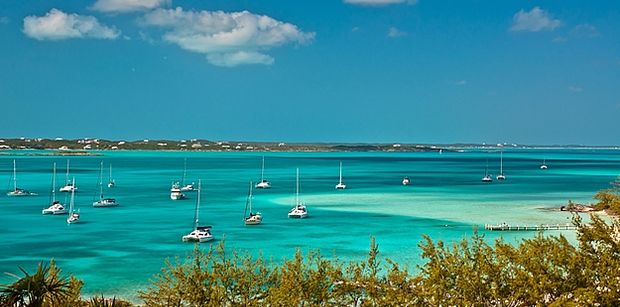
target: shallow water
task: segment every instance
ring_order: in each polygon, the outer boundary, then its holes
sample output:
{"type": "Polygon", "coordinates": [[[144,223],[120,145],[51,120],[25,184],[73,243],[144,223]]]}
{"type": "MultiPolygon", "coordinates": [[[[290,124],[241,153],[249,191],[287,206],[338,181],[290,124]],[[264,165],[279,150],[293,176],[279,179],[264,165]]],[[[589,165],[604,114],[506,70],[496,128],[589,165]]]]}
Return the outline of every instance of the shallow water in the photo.
{"type": "MultiPolygon", "coordinates": [[[[187,181],[202,180],[201,224],[213,225],[215,244],[225,238],[226,247],[274,258],[292,257],[296,248],[320,249],[325,256],[337,255],[342,261],[359,260],[367,254],[370,236],[376,236],[382,256],[403,262],[412,268],[421,263],[418,245],[424,233],[436,239],[452,241],[468,236],[477,228],[490,240],[503,236],[509,242],[533,236],[534,232],[485,232],[482,225],[501,223],[527,225],[567,223],[571,214],[555,210],[570,200],[588,203],[596,191],[606,187],[620,172],[620,151],[598,150],[515,150],[504,152],[505,182],[481,183],[488,158],[490,173],[497,174],[499,166],[499,153],[478,151],[431,153],[266,153],[266,177],[274,187],[269,190],[255,190],[254,207],[264,215],[264,223],[258,226],[244,226],[242,220],[248,181],[260,179],[261,153],[151,152],[102,152],[103,156],[71,157],[71,176],[75,176],[79,191],[76,195],[76,204],[82,215],[81,223],[67,226],[65,216],[42,216],[41,211],[49,201],[52,162],[58,163],[57,189],[64,183],[65,158],[37,156],[0,156],[0,174],[11,188],[12,160],[17,159],[19,187],[38,192],[38,196],[19,198],[0,196],[0,222],[3,232],[0,236],[0,272],[17,272],[17,265],[32,270],[39,261],[54,258],[65,272],[73,273],[86,282],[85,294],[102,293],[132,297],[164,264],[164,258],[185,257],[194,247],[181,241],[181,237],[192,229],[196,193],[188,192],[189,199],[178,201],[169,200],[170,182],[182,179],[183,157],[188,159],[187,181]],[[117,198],[121,205],[116,208],[92,208],[91,203],[98,190],[99,161],[105,163],[104,182],[108,182],[107,165],[112,162],[117,185],[113,188],[104,187],[104,196],[117,198]],[[301,220],[287,219],[287,211],[293,205],[296,167],[301,168],[301,197],[308,207],[311,218],[301,220]],[[339,160],[343,162],[346,190],[336,190],[339,160]],[[406,175],[412,179],[412,186],[401,186],[401,179],[406,175]],[[542,159],[546,159],[549,170],[539,170],[542,159]]],[[[573,238],[574,231],[553,231],[573,238]]],[[[0,283],[11,282],[10,277],[2,276],[0,283]]],[[[61,200],[65,200],[66,194],[58,193],[61,200]]]]}

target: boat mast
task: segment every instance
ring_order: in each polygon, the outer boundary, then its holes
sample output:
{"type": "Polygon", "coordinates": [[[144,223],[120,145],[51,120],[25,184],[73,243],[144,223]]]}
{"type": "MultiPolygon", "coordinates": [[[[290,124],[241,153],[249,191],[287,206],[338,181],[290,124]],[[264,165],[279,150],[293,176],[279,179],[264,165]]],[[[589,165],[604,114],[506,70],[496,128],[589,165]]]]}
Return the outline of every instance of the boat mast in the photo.
{"type": "Polygon", "coordinates": [[[18,190],[17,189],[17,185],[16,181],[17,183],[16,174],[16,161],[14,158],[13,163],[13,175],[14,191],[18,190]]]}
{"type": "Polygon", "coordinates": [[[250,214],[252,214],[252,182],[250,182],[249,190],[249,194],[248,199],[249,197],[249,206],[250,214]]]}
{"type": "Polygon", "coordinates": [[[295,204],[296,206],[299,205],[299,168],[297,168],[296,171],[296,187],[295,204]]]}
{"type": "Polygon", "coordinates": [[[186,170],[187,158],[184,158],[184,168],[183,172],[182,181],[181,185],[184,186],[185,186],[186,170]]]}
{"type": "Polygon", "coordinates": [[[485,177],[488,176],[488,158],[486,161],[485,176],[485,177]]]}
{"type": "Polygon", "coordinates": [[[500,175],[503,175],[503,151],[500,151],[500,175]]]}
{"type": "Polygon", "coordinates": [[[55,195],[56,177],[56,162],[54,162],[53,165],[53,169],[52,186],[52,202],[53,204],[56,200],[55,195]]]}
{"type": "Polygon", "coordinates": [[[100,201],[103,200],[103,186],[102,182],[103,174],[103,161],[101,161],[100,164],[100,174],[99,178],[100,196],[100,201]]]}
{"type": "Polygon", "coordinates": [[[112,182],[112,165],[110,162],[109,171],[109,182],[112,182]]]}
{"type": "Polygon", "coordinates": [[[339,184],[342,184],[342,162],[340,162],[339,175],[339,184]]]}
{"type": "Polygon", "coordinates": [[[262,160],[261,175],[261,182],[265,181],[264,180],[264,168],[265,162],[265,158],[263,155],[262,160]]]}
{"type": "MultiPolygon", "coordinates": [[[[72,189],[71,191],[70,206],[69,215],[73,214],[74,210],[74,197],[75,189],[72,189]]],[[[73,178],[72,183],[74,186],[75,182],[75,178],[73,178]]]]}
{"type": "Polygon", "coordinates": [[[66,184],[70,183],[69,177],[70,161],[71,160],[67,159],[66,175],[66,184]]]}
{"type": "Polygon", "coordinates": [[[198,189],[196,206],[195,213],[194,226],[194,230],[197,230],[199,223],[199,209],[200,205],[201,189],[201,181],[199,178],[198,183],[198,189]]]}
{"type": "MultiPolygon", "coordinates": [[[[250,181],[249,184],[248,198],[246,199],[246,203],[244,211],[244,220],[246,219],[247,215],[248,204],[249,204],[251,197],[252,185],[252,181],[250,181]]],[[[251,213],[251,208],[250,211],[251,213]]]]}

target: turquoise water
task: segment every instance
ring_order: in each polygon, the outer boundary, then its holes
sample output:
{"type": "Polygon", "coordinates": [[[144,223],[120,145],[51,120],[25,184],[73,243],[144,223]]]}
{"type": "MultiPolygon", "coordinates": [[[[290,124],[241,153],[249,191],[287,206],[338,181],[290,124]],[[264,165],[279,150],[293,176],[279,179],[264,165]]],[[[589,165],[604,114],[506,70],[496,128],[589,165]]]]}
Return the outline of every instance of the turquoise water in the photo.
{"type": "MultiPolygon", "coordinates": [[[[85,294],[105,293],[131,297],[164,265],[164,258],[184,257],[194,246],[181,242],[181,236],[191,231],[196,194],[188,192],[188,200],[174,201],[169,199],[170,182],[181,179],[184,157],[188,162],[187,181],[203,180],[201,224],[211,224],[218,243],[225,237],[226,247],[279,259],[292,256],[296,248],[319,249],[328,257],[336,253],[341,260],[358,260],[366,255],[371,234],[377,238],[382,255],[405,263],[411,268],[421,263],[418,245],[425,233],[436,239],[452,241],[471,235],[475,227],[482,228],[485,223],[540,224],[569,222],[570,214],[553,210],[568,201],[588,202],[596,191],[606,187],[620,172],[620,151],[594,150],[516,150],[503,152],[507,181],[485,184],[480,181],[488,158],[490,173],[497,174],[499,166],[499,153],[478,151],[431,153],[266,153],[266,178],[272,182],[273,189],[255,191],[254,206],[265,215],[261,226],[244,226],[242,220],[248,181],[260,179],[261,153],[141,152],[102,152],[103,156],[71,157],[71,171],[79,188],[75,201],[82,214],[81,223],[68,226],[65,221],[66,216],[43,216],[40,211],[48,204],[52,163],[58,163],[58,188],[64,182],[65,157],[0,155],[0,178],[4,178],[8,189],[12,170],[12,160],[17,159],[19,185],[40,195],[16,199],[1,195],[0,272],[16,272],[19,265],[31,270],[39,261],[55,258],[62,269],[85,280],[85,294]],[[96,192],[100,161],[113,164],[116,187],[104,190],[105,197],[115,197],[121,205],[116,208],[92,208],[91,203],[96,192]],[[293,204],[296,166],[301,170],[301,196],[308,206],[310,218],[302,220],[289,220],[286,213],[293,204]],[[346,190],[336,191],[339,161],[343,161],[346,190]],[[401,179],[406,175],[412,179],[412,186],[401,186],[401,179]],[[544,157],[550,168],[543,171],[538,167],[544,157]]],[[[512,233],[487,232],[482,229],[487,238],[494,239],[501,235],[510,242],[535,234],[530,232],[512,233]]],[[[8,277],[2,276],[0,283],[11,282],[8,277]]],[[[572,231],[562,231],[569,237],[575,237],[572,231]]]]}

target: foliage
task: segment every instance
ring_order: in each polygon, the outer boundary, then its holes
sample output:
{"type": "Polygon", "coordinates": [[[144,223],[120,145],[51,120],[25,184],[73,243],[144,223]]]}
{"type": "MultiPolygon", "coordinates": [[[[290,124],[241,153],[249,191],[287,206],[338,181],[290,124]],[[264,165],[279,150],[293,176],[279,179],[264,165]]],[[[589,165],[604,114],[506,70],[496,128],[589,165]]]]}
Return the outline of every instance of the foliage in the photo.
{"type": "Polygon", "coordinates": [[[2,304],[8,306],[56,306],[62,304],[65,298],[69,297],[71,292],[69,279],[65,277],[61,276],[61,271],[56,266],[53,260],[48,265],[39,262],[35,273],[30,274],[24,269],[20,267],[18,268],[25,276],[20,278],[13,274],[8,274],[18,279],[17,281],[9,285],[1,285],[0,295],[2,296],[2,304]]]}
{"type": "Polygon", "coordinates": [[[606,210],[609,214],[617,216],[620,215],[620,194],[617,188],[608,189],[600,191],[593,197],[599,201],[594,207],[595,209],[600,210],[606,210]]]}

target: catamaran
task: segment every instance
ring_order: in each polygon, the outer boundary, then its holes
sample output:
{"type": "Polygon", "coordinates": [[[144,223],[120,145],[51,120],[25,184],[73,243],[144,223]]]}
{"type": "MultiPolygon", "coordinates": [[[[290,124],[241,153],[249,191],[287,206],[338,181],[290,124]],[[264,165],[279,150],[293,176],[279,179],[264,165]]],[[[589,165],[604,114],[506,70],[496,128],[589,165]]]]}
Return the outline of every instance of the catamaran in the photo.
{"type": "Polygon", "coordinates": [[[182,187],[180,188],[182,192],[183,191],[194,191],[194,185],[193,181],[191,184],[185,184],[187,165],[187,158],[185,158],[184,161],[184,167],[182,181],[181,183],[182,187]]]}
{"type": "Polygon", "coordinates": [[[254,213],[252,210],[252,183],[250,180],[248,195],[244,212],[244,221],[245,225],[257,225],[261,223],[262,221],[262,214],[259,212],[254,213]],[[248,206],[249,208],[249,215],[247,215],[248,211],[248,206]]]}
{"type": "Polygon", "coordinates": [[[53,163],[53,173],[52,180],[51,193],[50,198],[51,198],[49,207],[42,210],[42,214],[46,215],[47,214],[58,215],[62,214],[66,214],[68,211],[60,201],[56,200],[56,167],[56,163],[53,163]]]}
{"type": "Polygon", "coordinates": [[[7,196],[33,196],[38,194],[17,187],[16,166],[16,161],[14,158],[13,163],[13,174],[12,178],[13,184],[13,190],[7,192],[7,196]]]}
{"type": "Polygon", "coordinates": [[[290,218],[305,218],[308,216],[308,212],[306,206],[300,201],[299,194],[299,186],[300,188],[299,179],[299,168],[297,168],[296,171],[296,187],[295,202],[295,206],[289,211],[288,216],[290,218]]]}
{"type": "MultiPolygon", "coordinates": [[[[67,223],[69,224],[73,224],[78,223],[80,219],[80,215],[79,210],[75,211],[74,199],[75,189],[71,191],[70,203],[69,216],[67,219],[67,223]]],[[[72,182],[75,186],[75,178],[73,178],[72,182]]]]}
{"type": "Polygon", "coordinates": [[[201,180],[198,181],[197,200],[195,210],[194,222],[194,226],[192,231],[188,234],[182,237],[182,241],[187,242],[194,242],[199,243],[206,242],[210,241],[214,239],[214,237],[211,232],[211,226],[199,226],[199,213],[200,207],[201,185],[201,180]]]}
{"type": "Polygon", "coordinates": [[[485,170],[485,176],[481,179],[483,183],[484,182],[489,183],[493,181],[492,177],[489,173],[488,175],[488,160],[487,158],[487,162],[485,170]]]}
{"type": "Polygon", "coordinates": [[[100,174],[98,183],[99,189],[99,200],[93,202],[93,207],[97,208],[108,207],[114,207],[119,205],[114,198],[104,198],[103,191],[103,162],[101,162],[100,165],[100,174]]]}
{"type": "Polygon", "coordinates": [[[58,190],[61,192],[69,192],[76,191],[77,193],[78,188],[75,186],[73,184],[70,180],[69,177],[70,164],[70,160],[68,159],[67,158],[66,177],[66,182],[65,186],[62,187],[58,190]]]}
{"type": "Polygon", "coordinates": [[[540,165],[540,169],[546,169],[548,168],[546,164],[546,159],[543,159],[543,163],[540,165]]]}
{"type": "Polygon", "coordinates": [[[269,181],[264,178],[265,159],[264,155],[262,158],[261,176],[261,180],[255,186],[255,188],[260,189],[267,189],[271,188],[271,185],[269,181]]]}
{"type": "Polygon", "coordinates": [[[337,185],[336,184],[335,189],[346,189],[346,184],[343,183],[342,176],[342,162],[340,162],[339,173],[339,181],[337,185]]]}
{"type": "Polygon", "coordinates": [[[115,180],[113,179],[112,172],[112,165],[110,162],[109,169],[109,180],[107,185],[109,189],[115,186],[115,180]]]}
{"type": "Polygon", "coordinates": [[[500,151],[500,172],[496,177],[497,180],[505,180],[506,178],[506,177],[503,172],[503,151],[500,151]]]}

